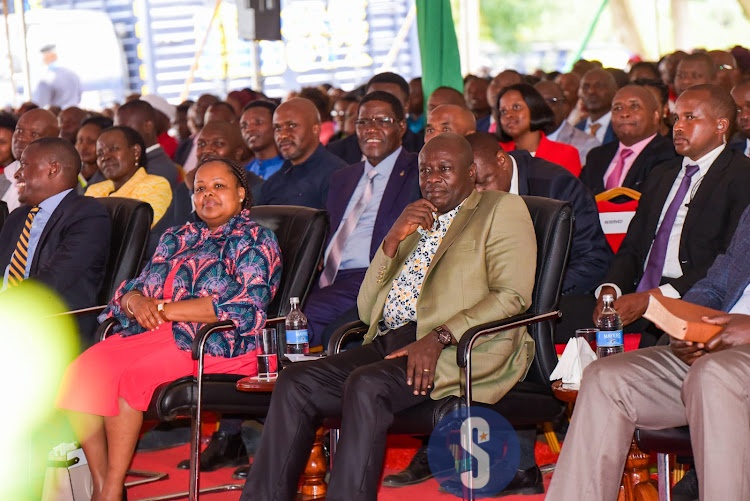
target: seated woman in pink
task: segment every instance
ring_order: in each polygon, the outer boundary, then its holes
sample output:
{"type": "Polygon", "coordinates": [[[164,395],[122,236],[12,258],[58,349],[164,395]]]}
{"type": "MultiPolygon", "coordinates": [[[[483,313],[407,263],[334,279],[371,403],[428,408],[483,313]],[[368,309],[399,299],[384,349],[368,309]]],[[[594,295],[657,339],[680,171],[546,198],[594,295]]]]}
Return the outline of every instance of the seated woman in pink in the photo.
{"type": "Polygon", "coordinates": [[[553,112],[542,96],[533,86],[526,84],[515,84],[502,89],[499,95],[497,104],[500,118],[500,126],[498,130],[501,146],[505,151],[526,150],[533,156],[538,157],[559,165],[570,171],[574,175],[578,177],[582,168],[578,151],[575,147],[547,139],[545,132],[554,127],[553,123],[554,119],[553,112]]]}
{"type": "Polygon", "coordinates": [[[70,365],[65,375],[58,401],[58,407],[70,411],[71,422],[87,457],[93,478],[94,491],[93,500],[118,500],[122,496],[124,479],[141,429],[143,412],[147,409],[154,391],[159,385],[194,373],[197,367],[190,354],[193,337],[204,324],[229,319],[235,323],[237,329],[213,334],[206,344],[205,373],[228,373],[252,375],[257,373],[257,359],[252,335],[264,326],[267,308],[277,290],[281,274],[281,256],[275,234],[249,219],[250,193],[242,167],[224,159],[209,159],[196,168],[194,203],[201,221],[171,228],[164,233],[152,258],[138,277],[122,284],[100,317],[100,321],[112,317],[120,321],[116,333],[87,350],[70,365]]]}

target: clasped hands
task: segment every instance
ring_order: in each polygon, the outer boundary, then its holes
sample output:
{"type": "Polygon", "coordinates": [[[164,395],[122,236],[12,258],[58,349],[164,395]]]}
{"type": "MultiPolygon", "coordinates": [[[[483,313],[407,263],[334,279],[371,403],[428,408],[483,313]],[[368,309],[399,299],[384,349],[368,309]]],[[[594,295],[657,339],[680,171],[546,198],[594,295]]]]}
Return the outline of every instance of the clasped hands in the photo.
{"type": "Polygon", "coordinates": [[[148,330],[152,330],[162,324],[165,320],[159,312],[157,308],[159,303],[163,302],[163,300],[147,297],[138,292],[132,291],[121,297],[121,303],[122,309],[128,318],[134,319],[143,327],[148,330]]]}

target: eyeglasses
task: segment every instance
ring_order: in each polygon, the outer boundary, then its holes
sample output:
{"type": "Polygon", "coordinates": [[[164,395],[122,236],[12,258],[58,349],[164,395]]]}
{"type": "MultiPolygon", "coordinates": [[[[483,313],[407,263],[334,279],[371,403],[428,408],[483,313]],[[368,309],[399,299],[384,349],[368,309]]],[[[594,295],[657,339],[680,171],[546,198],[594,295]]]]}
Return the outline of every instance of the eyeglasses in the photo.
{"type": "Polygon", "coordinates": [[[563,100],[562,98],[552,97],[545,99],[546,102],[552,105],[559,103],[557,102],[562,102],[563,100]]]}
{"type": "Polygon", "coordinates": [[[346,112],[343,110],[335,111],[337,110],[332,110],[330,113],[331,117],[335,118],[337,117],[341,117],[345,116],[346,112]]]}
{"type": "Polygon", "coordinates": [[[376,117],[374,118],[359,119],[354,122],[357,128],[365,128],[369,126],[377,128],[384,128],[388,126],[392,125],[397,121],[391,117],[376,117]]]}
{"type": "Polygon", "coordinates": [[[735,69],[734,66],[726,64],[721,64],[723,65],[718,65],[718,70],[731,70],[735,69]]]}

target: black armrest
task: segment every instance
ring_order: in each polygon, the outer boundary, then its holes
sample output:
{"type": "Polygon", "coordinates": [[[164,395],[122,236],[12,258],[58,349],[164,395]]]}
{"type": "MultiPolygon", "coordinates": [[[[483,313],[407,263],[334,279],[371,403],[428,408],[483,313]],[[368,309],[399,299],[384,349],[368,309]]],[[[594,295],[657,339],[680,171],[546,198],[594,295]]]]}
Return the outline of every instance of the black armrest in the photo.
{"type": "Polygon", "coordinates": [[[112,331],[116,324],[118,323],[116,319],[112,318],[108,318],[98,326],[97,331],[96,329],[95,339],[99,339],[99,341],[103,341],[107,337],[112,334],[112,331]]]}
{"type": "Polygon", "coordinates": [[[484,335],[488,335],[523,326],[526,326],[547,320],[551,320],[561,317],[561,311],[552,311],[543,314],[537,315],[530,313],[519,314],[505,319],[490,322],[476,326],[466,331],[462,336],[458,344],[457,352],[456,356],[457,360],[457,365],[461,368],[465,368],[470,357],[470,352],[474,344],[478,338],[484,335]]]}
{"type": "Polygon", "coordinates": [[[198,360],[200,355],[200,348],[203,340],[205,339],[213,333],[236,328],[234,322],[230,320],[223,321],[207,324],[202,327],[198,332],[195,337],[192,344],[192,360],[198,360]]]}
{"type": "Polygon", "coordinates": [[[363,338],[369,327],[361,321],[357,320],[352,322],[347,323],[339,327],[333,334],[329,341],[327,351],[329,356],[340,352],[341,347],[345,341],[353,340],[358,337],[363,338]]]}

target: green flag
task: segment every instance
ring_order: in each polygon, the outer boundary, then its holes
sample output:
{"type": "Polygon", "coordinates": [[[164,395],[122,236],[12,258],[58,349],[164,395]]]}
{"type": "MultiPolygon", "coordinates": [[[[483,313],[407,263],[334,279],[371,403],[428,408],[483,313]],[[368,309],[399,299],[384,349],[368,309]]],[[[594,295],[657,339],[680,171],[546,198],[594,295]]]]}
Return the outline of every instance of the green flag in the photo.
{"type": "Polygon", "coordinates": [[[460,58],[455,30],[451,10],[450,0],[416,0],[417,26],[421,57],[423,91],[426,103],[427,99],[436,88],[443,86],[450,86],[463,93],[463,81],[461,73],[460,58]]]}

